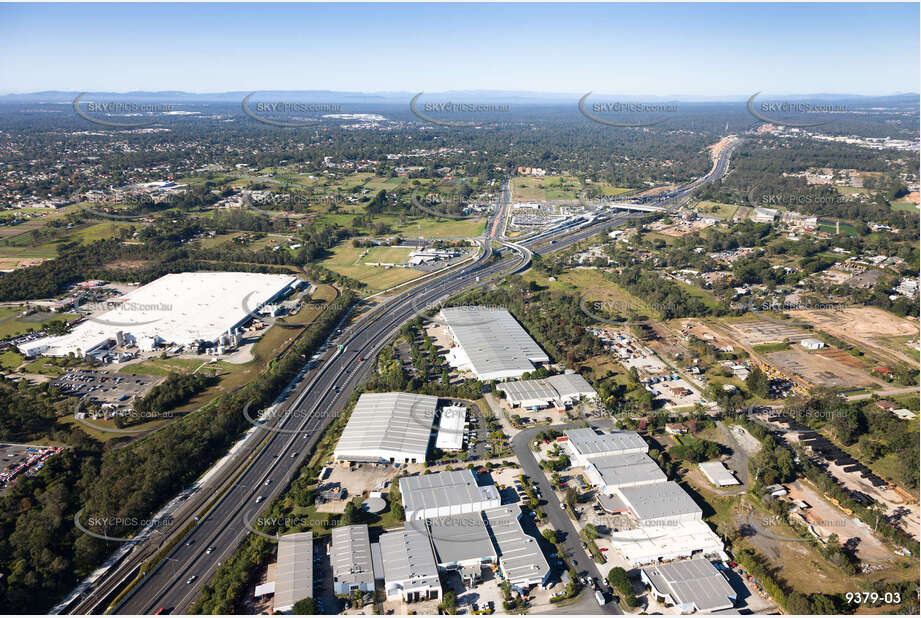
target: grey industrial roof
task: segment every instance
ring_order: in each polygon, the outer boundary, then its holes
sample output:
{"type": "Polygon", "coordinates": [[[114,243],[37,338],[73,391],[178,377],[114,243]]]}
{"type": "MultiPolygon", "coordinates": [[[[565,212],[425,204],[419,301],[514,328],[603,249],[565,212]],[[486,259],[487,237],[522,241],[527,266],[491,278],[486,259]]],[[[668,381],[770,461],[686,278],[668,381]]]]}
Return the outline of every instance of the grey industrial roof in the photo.
{"type": "Polygon", "coordinates": [[[313,596],[313,536],[312,532],[303,532],[281,536],[278,544],[275,594],[274,599],[274,608],[287,608],[293,606],[299,600],[313,596]]]}
{"type": "Polygon", "coordinates": [[[485,307],[464,306],[443,309],[441,313],[458,342],[467,356],[476,373],[481,375],[499,371],[520,370],[522,373],[534,369],[533,363],[545,363],[550,361],[547,355],[507,310],[485,307]]]}
{"type": "Polygon", "coordinates": [[[549,571],[549,565],[536,539],[526,534],[517,519],[521,512],[519,506],[513,505],[490,509],[483,511],[489,529],[497,545],[500,563],[507,577],[513,585],[517,581],[539,577],[543,578],[549,571]]]}
{"type": "Polygon", "coordinates": [[[698,464],[700,469],[704,472],[706,476],[718,485],[736,485],[740,483],[735,477],[725,466],[721,461],[713,461],[711,462],[703,462],[698,464]]]}
{"type": "Polygon", "coordinates": [[[674,480],[662,483],[619,488],[618,490],[630,506],[637,518],[641,520],[652,519],[696,513],[701,513],[701,509],[687,493],[674,480]]]}
{"type": "Polygon", "coordinates": [[[487,558],[496,559],[496,551],[491,541],[481,511],[470,513],[427,519],[423,521],[407,522],[407,528],[423,530],[431,539],[434,549],[436,562],[442,565],[487,558]]]}
{"type": "Polygon", "coordinates": [[[354,584],[368,583],[373,585],[374,577],[368,528],[365,523],[360,525],[342,526],[332,530],[331,537],[332,543],[330,558],[334,577],[337,581],[354,584]]]}
{"type": "Polygon", "coordinates": [[[615,453],[628,450],[642,449],[644,453],[648,450],[648,446],[638,433],[631,431],[623,431],[606,434],[597,434],[592,428],[581,428],[565,431],[569,441],[578,452],[584,455],[598,454],[611,452],[615,453]]]}
{"type": "Polygon", "coordinates": [[[416,454],[421,453],[423,458],[428,446],[438,398],[434,396],[395,392],[391,393],[365,393],[360,396],[335,449],[336,457],[384,450],[399,451],[416,454]]]}
{"type": "Polygon", "coordinates": [[[574,397],[595,392],[592,386],[584,377],[577,373],[565,373],[567,374],[554,375],[545,379],[558,392],[561,397],[574,397]]]}
{"type": "Polygon", "coordinates": [[[576,373],[566,373],[537,380],[516,380],[499,384],[497,388],[505,392],[507,397],[513,401],[523,401],[530,400],[547,401],[567,399],[576,399],[583,395],[592,395],[595,391],[585,378],[576,373]]]}
{"type": "Polygon", "coordinates": [[[439,585],[438,571],[430,543],[426,535],[419,531],[410,529],[386,533],[380,536],[379,541],[382,561],[386,582],[415,580],[419,585],[439,585]]]}
{"type": "Polygon", "coordinates": [[[596,495],[596,500],[602,507],[602,508],[611,513],[616,513],[624,511],[630,507],[617,495],[608,495],[598,492],[596,495]]]}
{"type": "Polygon", "coordinates": [[[514,381],[503,382],[497,385],[497,389],[505,392],[507,397],[513,401],[537,400],[544,401],[549,401],[557,399],[559,395],[555,388],[545,380],[541,379],[534,380],[514,381]]]}
{"type": "Polygon", "coordinates": [[[479,502],[499,499],[499,494],[495,485],[478,486],[472,471],[468,469],[447,471],[437,473],[400,478],[400,489],[405,510],[410,511],[479,502]]]}
{"type": "Polygon", "coordinates": [[[642,569],[657,590],[662,593],[669,593],[677,604],[682,605],[693,603],[698,612],[704,612],[723,609],[734,604],[736,593],[719,571],[706,559],[699,558],[687,561],[667,563],[642,569]]]}
{"type": "Polygon", "coordinates": [[[651,458],[645,453],[626,453],[628,454],[610,455],[593,458],[591,462],[599,472],[605,484],[617,486],[625,484],[641,482],[664,482],[668,479],[665,474],[651,458]]]}

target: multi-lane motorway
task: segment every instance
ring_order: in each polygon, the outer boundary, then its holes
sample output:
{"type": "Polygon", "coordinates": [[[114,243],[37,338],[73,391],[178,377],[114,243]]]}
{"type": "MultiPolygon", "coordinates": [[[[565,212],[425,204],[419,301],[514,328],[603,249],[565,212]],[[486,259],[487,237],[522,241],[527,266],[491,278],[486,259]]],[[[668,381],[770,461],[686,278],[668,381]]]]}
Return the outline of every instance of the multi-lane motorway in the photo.
{"type": "MultiPolygon", "coordinates": [[[[115,611],[124,614],[141,614],[157,612],[162,607],[174,612],[186,611],[223,560],[227,559],[249,532],[247,525],[264,509],[263,501],[269,501],[281,492],[315,445],[328,423],[345,408],[350,395],[370,369],[378,351],[407,320],[444,297],[485,283],[496,275],[513,273],[527,267],[531,254],[526,248],[506,243],[500,251],[500,259],[492,260],[489,249],[474,263],[452,274],[449,279],[433,281],[405,293],[366,315],[333,343],[344,345],[316,373],[291,410],[272,430],[269,441],[220,501],[158,568],[133,590],[115,611]]],[[[623,214],[578,232],[554,245],[540,248],[538,252],[557,250],[599,231],[626,221],[630,215],[623,214]]]]}
{"type": "MultiPolygon", "coordinates": [[[[543,254],[559,250],[640,215],[623,212],[607,215],[584,227],[561,230],[558,235],[536,241],[523,240],[518,244],[503,242],[495,257],[491,248],[492,240],[503,235],[510,196],[507,182],[501,192],[497,213],[486,223],[484,251],[473,263],[427,282],[394,297],[359,317],[353,325],[332,342],[339,347],[322,367],[307,376],[305,385],[296,394],[287,412],[273,427],[261,429],[266,438],[265,444],[255,452],[246,467],[225,491],[217,503],[175,547],[168,557],[164,560],[120,602],[115,611],[121,614],[149,614],[162,609],[177,613],[186,611],[222,562],[228,558],[249,533],[248,523],[258,516],[269,502],[282,492],[311,451],[330,422],[346,407],[350,395],[369,372],[378,352],[406,321],[444,298],[473,287],[486,285],[491,279],[527,269],[532,253],[543,254]]],[[[719,155],[705,182],[721,177],[725,173],[731,148],[719,155]]],[[[118,582],[109,577],[94,593],[100,597],[118,582]]],[[[79,603],[77,613],[88,613],[98,608],[79,603]]],[[[674,193],[679,197],[692,191],[683,187],[674,193]]],[[[694,189],[704,183],[695,180],[694,189]]]]}

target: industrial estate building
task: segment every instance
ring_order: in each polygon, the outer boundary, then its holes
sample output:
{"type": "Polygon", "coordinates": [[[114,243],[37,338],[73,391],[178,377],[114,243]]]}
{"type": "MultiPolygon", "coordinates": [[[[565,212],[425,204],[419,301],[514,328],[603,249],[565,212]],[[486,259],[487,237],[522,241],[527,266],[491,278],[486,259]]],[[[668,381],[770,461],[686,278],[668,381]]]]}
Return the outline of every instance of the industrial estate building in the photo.
{"type": "Polygon", "coordinates": [[[447,406],[442,409],[436,440],[435,447],[443,451],[455,451],[463,449],[464,430],[467,410],[462,406],[447,406]]]}
{"type": "Polygon", "coordinates": [[[640,569],[641,582],[649,586],[654,595],[661,601],[677,607],[682,614],[701,613],[712,613],[730,609],[734,607],[737,595],[724,576],[707,559],[696,559],[687,561],[664,564],[640,569]]]}
{"type": "Polygon", "coordinates": [[[478,486],[470,469],[400,478],[400,487],[406,519],[405,529],[382,534],[377,542],[369,543],[367,524],[338,528],[333,531],[331,556],[336,594],[350,594],[353,590],[372,591],[375,581],[383,580],[388,600],[401,598],[409,602],[441,597],[439,573],[452,572],[459,574],[466,585],[471,586],[481,581],[484,568],[498,569],[514,590],[524,591],[534,585],[545,583],[550,574],[550,568],[537,539],[525,533],[519,520],[523,511],[516,505],[502,506],[497,488],[493,484],[478,486]]]}
{"type": "MultiPolygon", "coordinates": [[[[452,570],[458,571],[465,583],[470,585],[480,580],[483,566],[497,563],[498,555],[491,539],[481,511],[472,513],[427,519],[422,522],[423,530],[431,540],[438,568],[445,571],[452,570]]],[[[409,525],[417,526],[417,522],[409,525]]]]}
{"type": "Polygon", "coordinates": [[[539,546],[537,539],[526,534],[518,521],[523,511],[516,505],[508,505],[501,507],[487,510],[483,512],[488,527],[497,546],[500,570],[513,589],[523,591],[534,585],[545,584],[550,574],[550,567],[539,546]]]}
{"type": "Polygon", "coordinates": [[[438,599],[441,595],[441,585],[437,567],[430,542],[426,535],[413,529],[384,533],[379,540],[380,553],[387,599],[401,598],[408,602],[430,599],[438,599]]]}
{"type": "Polygon", "coordinates": [[[721,462],[717,461],[711,462],[703,462],[698,465],[701,471],[711,483],[719,487],[739,485],[739,482],[729,469],[721,462]]]}
{"type": "Polygon", "coordinates": [[[497,385],[497,390],[504,393],[510,405],[535,410],[546,408],[552,406],[562,410],[583,399],[593,399],[597,398],[597,393],[583,377],[575,372],[547,377],[543,379],[504,382],[497,385]]]}
{"type": "Polygon", "coordinates": [[[399,483],[407,523],[415,520],[472,513],[500,506],[501,498],[494,484],[479,486],[471,470],[466,469],[400,478],[399,483]]]}
{"type": "Polygon", "coordinates": [[[332,530],[330,557],[333,574],[333,583],[335,594],[340,595],[350,595],[355,589],[364,592],[374,592],[375,584],[368,525],[339,526],[332,530]]]}
{"type": "Polygon", "coordinates": [[[702,519],[702,510],[686,492],[675,481],[668,481],[657,483],[622,487],[617,490],[617,495],[624,503],[638,522],[642,525],[667,525],[680,522],[698,520],[702,519]]]}
{"type": "Polygon", "coordinates": [[[279,538],[275,579],[274,600],[274,611],[284,613],[289,613],[297,601],[313,596],[313,532],[304,532],[285,535],[279,538]]]}
{"type": "Polygon", "coordinates": [[[236,272],[187,272],[166,275],[127,294],[119,300],[116,308],[82,322],[65,335],[38,339],[21,345],[20,350],[27,358],[39,355],[84,357],[116,345],[136,345],[144,351],[151,351],[160,344],[191,346],[199,343],[217,344],[251,319],[264,305],[291,293],[301,282],[294,276],[236,272]]]}
{"type": "Polygon", "coordinates": [[[674,521],[663,520],[659,525],[650,524],[642,525],[634,529],[622,530],[611,533],[611,541],[613,546],[622,553],[626,561],[633,567],[697,556],[708,556],[725,557],[723,553],[724,546],[720,538],[711,530],[704,520],[674,521]]]}
{"type": "Polygon", "coordinates": [[[507,310],[473,306],[444,308],[440,314],[455,344],[446,357],[450,365],[459,369],[471,371],[478,380],[485,381],[516,378],[535,369],[537,364],[550,362],[547,355],[507,310]]]}
{"type": "Polygon", "coordinates": [[[590,483],[606,494],[614,495],[615,491],[622,488],[655,483],[664,483],[667,479],[666,475],[652,459],[645,453],[629,453],[616,455],[607,455],[591,458],[586,468],[586,477],[590,483]]]}
{"type": "Polygon", "coordinates": [[[625,431],[604,434],[587,427],[568,431],[558,440],[574,466],[584,467],[587,480],[598,489],[597,502],[606,512],[627,517],[620,530],[611,534],[612,543],[631,565],[637,566],[662,561],[689,557],[700,554],[706,555],[717,554],[723,550],[723,543],[702,519],[702,510],[677,483],[670,481],[648,454],[648,445],[637,432],[625,431]]]}
{"type": "Polygon", "coordinates": [[[574,466],[581,467],[587,467],[592,459],[610,455],[621,455],[633,453],[648,453],[648,445],[636,431],[622,431],[605,434],[596,433],[592,428],[582,428],[567,431],[564,437],[558,440],[574,466]]]}
{"type": "Polygon", "coordinates": [[[334,451],[334,458],[338,461],[382,463],[421,463],[425,461],[438,402],[438,397],[408,393],[365,393],[360,396],[334,451]]]}

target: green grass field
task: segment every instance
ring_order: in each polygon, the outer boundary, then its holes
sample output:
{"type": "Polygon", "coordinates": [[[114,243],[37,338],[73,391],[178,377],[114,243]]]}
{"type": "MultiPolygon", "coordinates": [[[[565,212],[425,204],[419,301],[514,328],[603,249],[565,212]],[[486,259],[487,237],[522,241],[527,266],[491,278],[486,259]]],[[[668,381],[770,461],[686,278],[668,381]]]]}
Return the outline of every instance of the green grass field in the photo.
{"type": "Polygon", "coordinates": [[[903,211],[917,213],[919,212],[919,205],[913,202],[907,201],[896,201],[891,203],[891,208],[896,211],[903,211]]]}
{"type": "Polygon", "coordinates": [[[103,239],[117,237],[120,230],[132,227],[131,223],[111,222],[104,222],[91,225],[91,226],[73,231],[65,237],[69,240],[78,241],[84,244],[103,239]]]}
{"type": "Polygon", "coordinates": [[[61,361],[67,359],[58,359],[45,357],[41,357],[30,362],[23,368],[23,372],[26,373],[56,376],[62,375],[65,371],[65,368],[58,365],[55,361],[61,361]]]}
{"type": "Polygon", "coordinates": [[[872,192],[870,190],[858,187],[842,186],[835,186],[835,189],[841,194],[849,196],[862,193],[868,194],[872,192]]]}
{"type": "MultiPolygon", "coordinates": [[[[603,308],[610,305],[608,313],[613,314],[617,313],[626,318],[628,313],[633,313],[637,316],[645,316],[651,318],[658,318],[662,316],[650,306],[609,280],[599,270],[571,270],[562,274],[553,282],[531,270],[521,276],[526,280],[532,280],[541,285],[565,292],[575,297],[585,298],[587,303],[599,302],[603,308]]],[[[591,303],[586,306],[591,310],[591,303]]]]}
{"type": "Polygon", "coordinates": [[[129,227],[130,223],[112,222],[102,222],[80,227],[76,227],[70,230],[55,230],[55,236],[51,238],[40,238],[36,241],[30,232],[23,233],[15,236],[6,238],[0,245],[0,257],[37,258],[57,258],[59,245],[66,242],[77,242],[85,244],[101,239],[117,237],[120,229],[129,227]]]}
{"type": "Polygon", "coordinates": [[[621,187],[617,187],[605,181],[593,182],[590,186],[605,196],[615,196],[624,193],[629,192],[631,189],[621,187]]]}
{"type": "Polygon", "coordinates": [[[24,360],[22,355],[13,350],[8,350],[0,353],[0,369],[7,371],[14,369],[20,366],[24,360]]]}
{"type": "Polygon", "coordinates": [[[512,196],[512,201],[533,202],[560,200],[571,200],[577,198],[582,189],[581,183],[575,177],[551,176],[540,177],[518,176],[511,180],[512,196]]]}
{"type": "Polygon", "coordinates": [[[364,264],[369,258],[364,254],[370,255],[371,250],[364,248],[356,248],[344,245],[339,245],[333,249],[331,256],[321,262],[323,266],[338,273],[361,281],[373,290],[382,290],[415,278],[425,273],[421,271],[407,268],[370,266],[364,264]]]}
{"type": "Polygon", "coordinates": [[[366,264],[384,263],[397,264],[401,264],[407,261],[412,249],[397,247],[376,247],[371,249],[369,253],[363,258],[362,262],[366,264]]]}
{"type": "Polygon", "coordinates": [[[726,204],[708,201],[702,201],[697,204],[698,212],[704,215],[711,215],[721,219],[731,219],[735,214],[738,209],[737,205],[726,204]]]}
{"type": "Polygon", "coordinates": [[[762,354],[785,351],[790,347],[787,343],[771,343],[769,344],[765,344],[753,346],[753,350],[757,353],[762,354]]]}
{"type": "MultiPolygon", "coordinates": [[[[834,221],[820,220],[819,227],[820,231],[821,231],[831,234],[836,234],[836,225],[834,221]]],[[[840,225],[840,233],[849,236],[857,236],[857,231],[855,227],[849,223],[841,222],[840,225]]]]}
{"type": "Polygon", "coordinates": [[[45,323],[54,320],[68,321],[79,317],[75,314],[63,313],[40,312],[25,316],[18,316],[21,311],[20,309],[11,307],[0,307],[0,338],[5,338],[27,333],[31,330],[35,331],[40,330],[45,323]]]}

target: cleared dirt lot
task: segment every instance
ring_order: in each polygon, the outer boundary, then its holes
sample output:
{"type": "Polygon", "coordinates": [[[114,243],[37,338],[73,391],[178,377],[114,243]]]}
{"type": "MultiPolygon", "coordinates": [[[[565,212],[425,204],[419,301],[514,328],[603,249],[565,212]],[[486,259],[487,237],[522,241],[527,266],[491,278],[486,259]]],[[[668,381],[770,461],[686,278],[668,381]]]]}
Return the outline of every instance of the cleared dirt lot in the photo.
{"type": "Polygon", "coordinates": [[[903,362],[907,362],[917,367],[919,363],[906,353],[907,347],[903,350],[893,346],[883,339],[893,337],[918,337],[919,329],[917,322],[898,317],[875,307],[851,307],[840,310],[800,310],[788,312],[791,316],[809,323],[834,336],[850,342],[859,347],[864,347],[886,357],[894,357],[903,362]]]}
{"type": "MultiPolygon", "coordinates": [[[[868,480],[861,477],[857,471],[845,472],[843,467],[832,461],[827,461],[827,472],[840,481],[846,488],[864,493],[883,505],[886,509],[887,514],[892,521],[898,522],[902,529],[915,538],[921,540],[921,506],[916,502],[909,502],[896,491],[888,487],[874,487],[868,480]]],[[[799,432],[791,430],[785,430],[781,435],[787,442],[799,442],[799,432]]],[[[763,422],[779,429],[783,429],[779,424],[768,421],[762,417],[763,422]]]]}
{"type": "Polygon", "coordinates": [[[724,336],[712,329],[702,322],[695,320],[681,320],[679,329],[682,335],[689,334],[694,336],[713,345],[722,350],[726,350],[729,348],[735,349],[737,343],[724,336]]]}
{"type": "Polygon", "coordinates": [[[802,515],[822,535],[826,537],[832,534],[837,534],[841,543],[854,548],[857,556],[863,562],[873,565],[890,564],[893,560],[894,556],[880,540],[876,538],[865,524],[855,517],[847,515],[829,503],[808,483],[801,481],[796,481],[787,485],[790,498],[803,500],[810,505],[808,509],[802,510],[802,515]]]}
{"type": "Polygon", "coordinates": [[[797,374],[816,386],[827,387],[849,387],[866,385],[875,383],[865,371],[836,360],[834,351],[830,354],[810,353],[796,346],[786,351],[769,353],[764,355],[771,363],[788,372],[797,374]]]}

